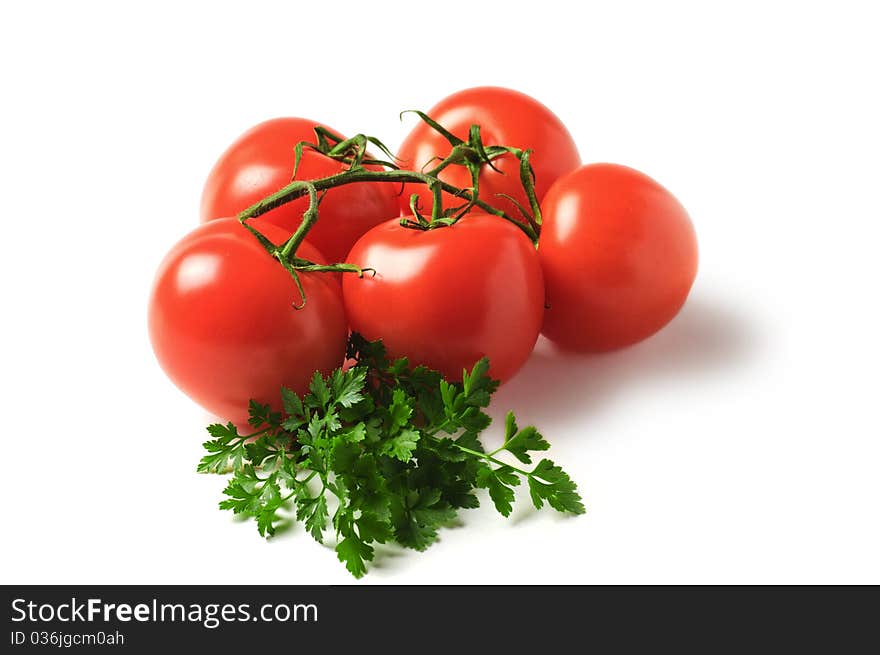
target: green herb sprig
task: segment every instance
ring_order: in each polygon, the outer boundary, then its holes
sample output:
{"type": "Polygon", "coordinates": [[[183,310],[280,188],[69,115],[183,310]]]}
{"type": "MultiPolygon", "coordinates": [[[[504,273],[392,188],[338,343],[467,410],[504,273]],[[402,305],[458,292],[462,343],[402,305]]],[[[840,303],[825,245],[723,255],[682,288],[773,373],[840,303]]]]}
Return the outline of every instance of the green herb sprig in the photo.
{"type": "Polygon", "coordinates": [[[532,453],[548,450],[550,445],[534,427],[519,428],[512,412],[506,418],[503,445],[487,453],[478,437],[492,422],[484,411],[499,383],[488,376],[489,362],[484,357],[458,382],[448,382],[437,372],[421,366],[411,367],[405,358],[390,361],[381,342],[369,342],[354,333],[346,353],[355,365],[323,377],[316,373],[304,398],[281,388],[282,413],[252,401],[249,422],[255,432],[242,436],[233,424],[208,426],[212,438],[203,444],[207,452],[198,465],[199,472],[232,473],[220,508],[255,518],[260,535],[272,536],[289,508],[315,539],[322,543],[329,529],[335,534],[337,557],[355,577],[362,577],[374,555],[374,543],[394,542],[421,552],[437,540],[439,528],[450,523],[461,509],[478,507],[477,488],[485,488],[496,508],[505,518],[511,514],[515,496],[513,488],[525,480],[536,509],[547,505],[563,513],[582,514],[585,510],[575,484],[563,470],[547,458],[526,469],[506,463],[497,457],[505,451],[524,465],[532,465],[532,453]]]}

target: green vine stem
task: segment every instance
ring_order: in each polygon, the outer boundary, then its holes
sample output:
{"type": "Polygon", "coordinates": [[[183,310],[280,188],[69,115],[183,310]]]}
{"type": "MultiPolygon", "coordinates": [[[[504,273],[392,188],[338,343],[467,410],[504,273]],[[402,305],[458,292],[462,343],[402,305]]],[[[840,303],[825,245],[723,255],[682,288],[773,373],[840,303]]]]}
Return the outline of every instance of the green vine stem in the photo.
{"type": "Polygon", "coordinates": [[[540,207],[534,189],[534,174],[530,162],[531,151],[500,145],[483,146],[479,125],[471,125],[467,142],[458,138],[421,111],[412,111],[441,135],[452,145],[451,152],[428,171],[413,171],[401,169],[391,159],[395,158],[382,142],[375,138],[361,134],[345,139],[320,126],[314,127],[318,143],[300,142],[294,147],[295,157],[292,181],[284,187],[262,199],[239,214],[238,219],[259,241],[271,256],[277,259],[293,277],[301,297],[301,302],[294,305],[298,309],[305,305],[306,299],[298,272],[341,272],[354,273],[361,277],[367,272],[376,272],[346,263],[319,265],[296,256],[297,249],[319,218],[319,205],[324,193],[333,188],[354,183],[372,182],[424,184],[431,191],[433,203],[430,222],[422,216],[418,207],[418,194],[412,194],[410,206],[416,220],[402,219],[401,225],[409,228],[427,230],[446,227],[458,221],[475,207],[487,213],[507,220],[523,231],[536,247],[541,225],[540,207]],[[510,153],[520,161],[520,179],[530,206],[528,210],[507,194],[499,194],[512,202],[522,215],[522,221],[479,198],[479,177],[482,166],[486,165],[499,172],[492,160],[510,153]],[[310,201],[298,228],[284,244],[275,245],[247,222],[285,204],[308,195],[310,201]],[[306,181],[295,179],[305,147],[348,165],[347,169],[330,176],[306,181]],[[439,174],[453,164],[467,167],[471,178],[471,188],[460,188],[439,179],[439,174]],[[442,206],[443,191],[463,200],[464,204],[446,209],[442,206]],[[382,160],[368,156],[367,147],[371,144],[380,149],[390,160],[382,160]],[[386,170],[367,169],[367,165],[380,166],[386,170]]]}
{"type": "Polygon", "coordinates": [[[468,190],[456,187],[429,174],[399,169],[395,170],[377,171],[366,169],[353,169],[330,176],[308,181],[294,181],[276,192],[264,198],[239,214],[238,219],[242,222],[255,218],[285,204],[309,194],[311,189],[322,191],[352,183],[367,182],[416,183],[427,185],[464,199],[486,212],[505,219],[522,229],[533,243],[537,241],[538,234],[533,225],[524,223],[512,217],[504,211],[493,206],[473,196],[468,190]]]}

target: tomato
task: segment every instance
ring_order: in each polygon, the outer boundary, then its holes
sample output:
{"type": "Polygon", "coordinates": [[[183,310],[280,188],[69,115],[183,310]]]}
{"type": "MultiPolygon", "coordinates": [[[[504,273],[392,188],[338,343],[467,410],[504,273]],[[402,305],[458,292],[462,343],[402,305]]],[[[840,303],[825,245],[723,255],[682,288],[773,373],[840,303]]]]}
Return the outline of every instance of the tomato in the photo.
{"type": "MultiPolygon", "coordinates": [[[[306,296],[305,308],[298,310],[292,306],[302,300],[291,276],[236,219],[227,218],[200,225],[174,246],[159,267],[149,303],[149,332],[157,359],[174,383],[207,411],[237,424],[245,424],[249,399],[278,406],[282,384],[302,394],[316,369],[326,375],[343,362],[348,331],[337,276],[324,273],[302,273],[300,277],[306,296]]],[[[281,243],[289,234],[284,230],[255,220],[254,225],[275,243],[281,243]]],[[[304,241],[297,254],[317,262],[324,262],[320,253],[304,241]]]]}
{"type": "Polygon", "coordinates": [[[669,322],[684,304],[696,275],[698,258],[696,236],[688,214],[674,196],[651,178],[631,168],[612,164],[590,164],[582,167],[557,181],[542,203],[543,222],[538,251],[545,277],[548,306],[543,331],[549,339],[566,348],[581,351],[605,351],[633,344],[653,334],[669,322]]]}
{"type": "Polygon", "coordinates": [[[503,381],[509,379],[526,361],[538,337],[542,320],[544,294],[542,274],[534,246],[518,227],[503,219],[474,211],[454,225],[425,231],[402,227],[397,218],[372,229],[355,244],[349,255],[349,262],[376,270],[376,276],[346,275],[343,279],[343,299],[351,328],[371,340],[381,338],[392,357],[408,356],[412,364],[422,364],[437,370],[450,379],[461,380],[462,370],[471,368],[482,356],[489,356],[491,376],[503,381]]]}
{"type": "MultiPolygon", "coordinates": [[[[536,175],[535,188],[539,202],[556,179],[579,166],[581,161],[574,141],[561,121],[546,107],[531,97],[513,90],[496,87],[478,87],[461,91],[447,97],[426,113],[460,139],[467,140],[471,124],[480,124],[483,145],[502,145],[534,150],[530,160],[536,175]]],[[[505,155],[492,161],[501,174],[484,165],[480,175],[480,198],[514,217],[521,216],[514,204],[496,194],[503,193],[514,197],[527,209],[529,204],[520,181],[519,162],[513,155],[505,155]]],[[[420,122],[405,139],[398,152],[400,166],[412,170],[430,169],[433,157],[446,157],[452,149],[449,142],[424,122],[420,122]]],[[[410,213],[410,198],[413,193],[419,193],[421,207],[427,216],[433,205],[431,193],[422,185],[408,184],[400,196],[401,207],[406,215],[410,213]]],[[[470,173],[463,166],[450,166],[439,175],[442,180],[461,188],[471,186],[470,173]]],[[[443,203],[445,208],[461,205],[463,200],[444,193],[443,203]]]]}
{"type": "MultiPolygon", "coordinates": [[[[201,203],[201,218],[203,222],[219,218],[234,216],[263,198],[285,186],[291,181],[295,159],[294,146],[300,141],[315,142],[314,126],[316,122],[300,118],[279,118],[261,123],[239,137],[221,156],[212,169],[204,186],[201,203]]],[[[320,206],[319,220],[309,233],[309,241],[332,262],[342,262],[352,244],[368,229],[391,217],[399,215],[398,202],[399,185],[383,183],[356,183],[329,189],[320,206]]],[[[345,166],[313,150],[304,149],[296,179],[303,180],[314,179],[339,173],[345,166]]],[[[262,218],[293,233],[309,203],[305,197],[269,211],[262,218]]]]}

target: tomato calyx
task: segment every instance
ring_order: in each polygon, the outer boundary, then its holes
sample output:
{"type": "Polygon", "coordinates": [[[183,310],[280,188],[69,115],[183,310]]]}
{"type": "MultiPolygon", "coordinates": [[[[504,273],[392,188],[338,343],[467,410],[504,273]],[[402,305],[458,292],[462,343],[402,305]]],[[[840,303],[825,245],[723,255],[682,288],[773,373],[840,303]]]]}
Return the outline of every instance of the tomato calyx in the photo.
{"type": "Polygon", "coordinates": [[[401,219],[401,226],[412,229],[429,230],[451,226],[474,209],[508,220],[523,231],[536,246],[542,221],[540,208],[534,188],[535,176],[530,161],[531,151],[504,145],[484,145],[478,124],[470,127],[467,141],[459,138],[421,111],[410,110],[400,113],[413,113],[444,137],[453,146],[448,156],[430,161],[437,164],[428,170],[413,171],[400,168],[393,154],[378,138],[362,134],[346,139],[321,126],[314,127],[315,142],[299,141],[294,148],[294,164],[291,182],[278,191],[265,197],[239,214],[237,219],[292,276],[300,293],[301,301],[293,306],[299,309],[304,307],[306,300],[298,272],[330,272],[353,273],[362,278],[365,273],[374,271],[343,262],[321,265],[296,257],[297,249],[319,218],[319,206],[324,194],[332,188],[355,183],[413,183],[426,185],[432,194],[433,202],[430,219],[424,216],[418,204],[419,194],[412,194],[410,201],[412,216],[401,219]],[[508,153],[519,160],[520,179],[530,206],[526,207],[507,194],[497,194],[513,202],[521,216],[515,217],[481,199],[479,179],[481,170],[485,165],[501,173],[492,161],[508,153]],[[247,222],[280,206],[307,196],[309,204],[297,229],[284,244],[277,246],[247,222]],[[346,166],[342,171],[326,177],[309,180],[295,180],[306,147],[346,166]],[[440,173],[451,166],[464,166],[469,172],[471,185],[462,189],[440,179],[440,173]],[[461,205],[444,208],[442,202],[444,192],[464,201],[461,205]],[[371,156],[366,149],[371,146],[378,148],[388,159],[381,159],[371,156]]]}
{"type": "Polygon", "coordinates": [[[520,180],[529,202],[529,209],[507,194],[496,194],[511,201],[519,211],[526,225],[525,233],[535,244],[540,233],[541,213],[534,186],[534,171],[530,163],[531,150],[523,150],[515,147],[499,145],[484,146],[479,124],[470,125],[467,142],[456,136],[426,114],[418,110],[408,110],[400,114],[414,113],[422,120],[447,140],[452,147],[450,153],[444,158],[435,157],[427,163],[421,172],[433,180],[426,183],[432,194],[432,214],[430,222],[420,213],[418,193],[410,196],[410,208],[416,221],[406,219],[401,221],[402,226],[415,229],[427,230],[451,225],[476,207],[493,214],[512,220],[507,214],[491,206],[487,207],[479,201],[479,178],[482,167],[487,166],[499,174],[504,174],[492,161],[506,154],[511,154],[520,161],[520,180]],[[456,197],[463,197],[466,201],[463,205],[442,209],[442,191],[452,192],[439,179],[439,174],[451,165],[461,165],[468,169],[471,180],[471,186],[452,193],[456,197]],[[434,161],[438,162],[432,169],[424,170],[434,161]]]}
{"type": "Polygon", "coordinates": [[[361,134],[345,139],[328,129],[321,126],[315,126],[314,130],[317,138],[317,143],[302,141],[298,142],[295,147],[295,163],[291,181],[295,180],[305,147],[307,147],[339,162],[349,166],[349,170],[355,169],[359,170],[369,165],[386,167],[396,170],[400,169],[394,161],[395,157],[391,151],[378,138],[361,134]],[[389,158],[385,160],[370,157],[366,151],[369,144],[376,146],[389,158]]]}

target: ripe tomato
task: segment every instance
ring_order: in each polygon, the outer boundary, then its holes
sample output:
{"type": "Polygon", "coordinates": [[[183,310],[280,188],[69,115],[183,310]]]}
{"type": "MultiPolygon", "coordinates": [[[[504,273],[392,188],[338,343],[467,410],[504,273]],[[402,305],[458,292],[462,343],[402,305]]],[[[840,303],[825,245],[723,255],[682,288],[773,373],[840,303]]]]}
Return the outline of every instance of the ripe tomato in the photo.
{"type": "MultiPolygon", "coordinates": [[[[175,245],[159,267],[149,303],[149,331],[157,359],[172,381],[207,411],[238,424],[246,423],[249,398],[277,407],[282,384],[302,393],[316,369],[327,374],[342,363],[348,333],[337,276],[324,273],[301,273],[307,304],[299,311],[292,306],[301,299],[292,277],[235,219],[227,218],[200,225],[175,245]]],[[[289,235],[285,230],[254,220],[253,224],[273,242],[280,243],[289,235]]],[[[315,248],[304,242],[297,254],[320,263],[324,260],[315,248]]]]}
{"type": "MultiPolygon", "coordinates": [[[[203,191],[201,203],[201,218],[203,222],[219,218],[234,216],[266,196],[285,186],[291,181],[295,159],[294,146],[300,141],[315,142],[314,126],[316,122],[300,118],[279,118],[259,124],[242,135],[223,153],[210,172],[203,191]]],[[[330,189],[320,204],[319,221],[309,233],[309,241],[323,253],[330,262],[342,262],[354,242],[368,229],[389,218],[399,214],[398,199],[399,185],[368,183],[356,183],[330,189]]],[[[296,179],[309,180],[336,174],[343,169],[343,165],[315,151],[304,149],[296,179]]],[[[291,232],[295,231],[309,203],[305,197],[265,213],[262,218],[291,232]]]]}
{"type": "Polygon", "coordinates": [[[376,275],[361,278],[351,275],[343,277],[343,297],[351,328],[371,340],[381,338],[392,357],[407,356],[413,364],[423,364],[440,371],[447,378],[461,380],[462,371],[484,356],[489,357],[492,376],[503,381],[509,379],[526,362],[541,329],[544,293],[541,269],[534,246],[518,227],[502,219],[474,211],[454,225],[426,231],[402,227],[397,218],[372,229],[357,242],[349,254],[349,262],[376,270],[376,275]]]}
{"type": "Polygon", "coordinates": [[[675,316],[684,303],[694,280],[697,268],[697,242],[692,224],[684,208],[668,191],[646,175],[627,167],[611,164],[590,164],[582,167],[557,181],[548,193],[542,205],[543,223],[538,250],[544,273],[548,306],[542,333],[561,346],[578,351],[603,351],[630,345],[652,335],[675,316]]]}
{"type": "MultiPolygon", "coordinates": [[[[574,141],[561,121],[546,107],[533,98],[513,90],[497,87],[478,87],[461,91],[447,97],[427,112],[429,116],[459,138],[467,140],[470,126],[479,123],[483,145],[503,145],[532,150],[531,162],[536,175],[536,194],[539,202],[556,179],[579,166],[581,161],[574,141]]],[[[495,194],[503,193],[512,196],[528,209],[529,203],[521,185],[518,160],[513,155],[505,155],[492,161],[502,174],[484,165],[480,177],[480,198],[518,218],[521,214],[510,201],[495,194]]],[[[420,122],[405,139],[398,153],[401,167],[418,171],[432,166],[431,158],[448,156],[452,147],[443,137],[424,122],[420,122]]],[[[419,193],[421,207],[427,215],[433,205],[431,194],[424,185],[407,184],[399,198],[405,215],[410,213],[410,195],[419,193]]],[[[450,166],[439,175],[442,180],[460,188],[469,187],[471,183],[469,172],[462,166],[450,166]]],[[[446,208],[461,205],[463,200],[444,193],[443,202],[446,208]]]]}

